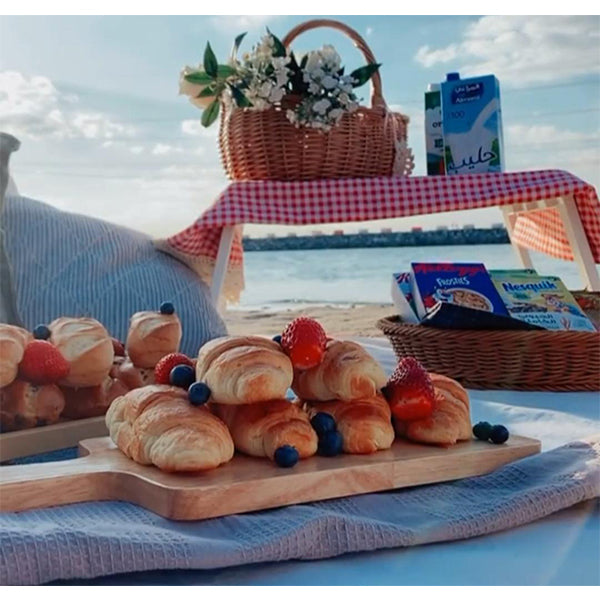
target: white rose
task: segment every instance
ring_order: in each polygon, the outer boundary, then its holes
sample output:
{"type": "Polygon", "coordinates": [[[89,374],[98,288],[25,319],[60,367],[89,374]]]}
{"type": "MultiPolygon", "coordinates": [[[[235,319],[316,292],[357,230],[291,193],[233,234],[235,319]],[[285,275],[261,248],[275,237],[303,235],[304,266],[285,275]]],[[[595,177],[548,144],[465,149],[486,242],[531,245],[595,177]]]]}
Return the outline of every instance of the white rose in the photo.
{"type": "Polygon", "coordinates": [[[330,90],[334,88],[338,85],[338,83],[336,79],[330,75],[326,75],[321,82],[321,85],[326,89],[330,90]]]}
{"type": "Polygon", "coordinates": [[[322,99],[314,103],[312,110],[316,113],[322,115],[324,115],[327,111],[331,105],[331,102],[327,99],[322,99]]]}
{"type": "Polygon", "coordinates": [[[330,67],[334,70],[339,70],[341,63],[341,58],[335,49],[332,45],[324,45],[320,52],[324,62],[330,67]]]}
{"type": "Polygon", "coordinates": [[[336,121],[340,119],[342,116],[344,111],[340,108],[335,108],[328,112],[329,119],[330,118],[336,121]]]}
{"type": "Polygon", "coordinates": [[[319,85],[313,82],[311,82],[308,87],[308,92],[311,94],[316,94],[318,93],[320,89],[319,85]]]}
{"type": "Polygon", "coordinates": [[[271,92],[273,86],[271,82],[267,81],[262,84],[258,92],[259,96],[263,97],[264,98],[268,98],[271,92]]]}
{"type": "Polygon", "coordinates": [[[274,103],[272,104],[277,103],[281,101],[283,97],[285,92],[284,89],[280,88],[273,88],[268,98],[269,102],[274,103]]]}
{"type": "Polygon", "coordinates": [[[308,59],[305,68],[305,72],[311,73],[320,67],[321,62],[321,58],[317,52],[310,52],[308,55],[308,59]]]}
{"type": "Polygon", "coordinates": [[[276,71],[275,76],[276,74],[276,83],[277,87],[282,87],[286,85],[288,81],[288,74],[287,69],[283,69],[283,70],[276,71]]]}

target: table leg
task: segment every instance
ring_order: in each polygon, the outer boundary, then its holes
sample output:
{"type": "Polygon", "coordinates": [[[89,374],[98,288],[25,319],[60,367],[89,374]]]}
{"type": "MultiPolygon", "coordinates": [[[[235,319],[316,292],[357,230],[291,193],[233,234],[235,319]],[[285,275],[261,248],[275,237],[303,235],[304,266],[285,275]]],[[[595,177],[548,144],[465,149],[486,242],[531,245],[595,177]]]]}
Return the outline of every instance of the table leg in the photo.
{"type": "Polygon", "coordinates": [[[211,295],[214,305],[219,307],[219,300],[227,271],[227,268],[235,231],[235,226],[227,226],[223,228],[220,240],[216,262],[211,285],[211,295]]]}
{"type": "Polygon", "coordinates": [[[502,207],[502,211],[506,228],[508,233],[511,244],[519,262],[523,268],[533,269],[533,264],[528,250],[517,243],[513,238],[513,234],[518,211],[518,206],[508,206],[502,207]]]}
{"type": "Polygon", "coordinates": [[[590,291],[600,291],[600,278],[589,243],[579,216],[576,204],[573,198],[569,196],[562,198],[558,206],[559,211],[564,225],[566,234],[570,244],[574,259],[578,266],[585,284],[590,291]]]}

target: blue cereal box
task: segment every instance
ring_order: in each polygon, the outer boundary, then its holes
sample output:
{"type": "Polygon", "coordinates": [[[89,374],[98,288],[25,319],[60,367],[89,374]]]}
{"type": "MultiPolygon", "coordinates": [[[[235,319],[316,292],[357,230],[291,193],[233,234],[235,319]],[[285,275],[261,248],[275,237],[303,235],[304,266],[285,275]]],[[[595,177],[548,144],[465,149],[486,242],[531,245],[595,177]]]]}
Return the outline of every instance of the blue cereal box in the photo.
{"type": "Polygon", "coordinates": [[[551,330],[592,331],[596,331],[594,325],[581,309],[572,295],[558,277],[496,272],[492,276],[494,283],[500,294],[512,317],[551,330]]]}
{"type": "Polygon", "coordinates": [[[503,301],[483,264],[475,263],[412,263],[411,268],[412,287],[414,300],[418,316],[422,318],[439,302],[445,302],[474,309],[481,310],[504,316],[510,316],[503,301]]]}
{"type": "Polygon", "coordinates": [[[492,75],[461,79],[457,73],[449,73],[446,82],[442,82],[442,116],[446,175],[504,172],[504,159],[503,138],[499,83],[496,77],[492,75]]]}

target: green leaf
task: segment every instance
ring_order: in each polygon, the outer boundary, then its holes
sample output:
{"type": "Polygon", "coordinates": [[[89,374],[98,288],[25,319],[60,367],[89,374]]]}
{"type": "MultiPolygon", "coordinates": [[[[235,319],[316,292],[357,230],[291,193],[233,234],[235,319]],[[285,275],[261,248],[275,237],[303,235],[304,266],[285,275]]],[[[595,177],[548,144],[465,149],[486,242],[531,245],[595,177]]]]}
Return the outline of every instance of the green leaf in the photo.
{"type": "Polygon", "coordinates": [[[241,108],[247,107],[251,107],[252,105],[248,98],[244,95],[242,91],[235,86],[229,84],[229,89],[230,89],[237,106],[241,108]]]}
{"type": "Polygon", "coordinates": [[[185,80],[191,83],[200,85],[204,85],[212,83],[213,78],[203,72],[194,72],[196,73],[191,73],[184,76],[185,80]]]}
{"type": "Polygon", "coordinates": [[[210,76],[214,78],[218,77],[218,65],[216,57],[209,43],[208,42],[205,50],[203,63],[205,72],[210,76]]]}
{"type": "Polygon", "coordinates": [[[233,47],[232,52],[232,53],[235,57],[236,56],[242,41],[246,35],[246,33],[242,33],[235,38],[233,47]]]}
{"type": "Polygon", "coordinates": [[[217,71],[219,79],[220,78],[226,78],[235,75],[237,71],[232,67],[228,65],[218,65],[217,71]]]}
{"type": "Polygon", "coordinates": [[[345,67],[343,67],[339,69],[337,73],[338,76],[341,77],[343,76],[345,71],[345,67]]]}
{"type": "Polygon", "coordinates": [[[214,96],[215,94],[215,88],[212,86],[207,86],[201,91],[197,97],[199,98],[203,97],[207,97],[214,96]]]}
{"type": "Polygon", "coordinates": [[[217,118],[219,114],[220,104],[218,100],[215,100],[202,112],[201,122],[204,127],[209,127],[217,118]]]}
{"type": "Polygon", "coordinates": [[[357,83],[353,83],[353,87],[359,87],[365,84],[373,75],[379,68],[382,64],[374,63],[370,63],[353,71],[350,75],[354,80],[357,80],[357,83]]]}
{"type": "Polygon", "coordinates": [[[308,54],[305,54],[301,60],[300,67],[302,69],[304,69],[306,66],[308,59],[308,54]]]}
{"type": "Polygon", "coordinates": [[[274,42],[273,57],[285,57],[287,52],[285,47],[279,39],[267,28],[267,32],[272,38],[274,42]]]}

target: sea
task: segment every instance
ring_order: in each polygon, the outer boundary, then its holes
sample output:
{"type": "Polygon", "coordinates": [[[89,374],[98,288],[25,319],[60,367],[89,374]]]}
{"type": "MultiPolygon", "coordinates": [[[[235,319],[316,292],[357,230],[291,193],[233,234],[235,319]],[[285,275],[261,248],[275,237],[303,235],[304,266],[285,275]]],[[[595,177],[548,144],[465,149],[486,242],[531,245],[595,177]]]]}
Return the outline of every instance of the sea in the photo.
{"type": "MultiPolygon", "coordinates": [[[[521,268],[510,244],[491,245],[342,249],[301,250],[289,251],[254,251],[245,253],[245,290],[242,294],[240,304],[230,308],[241,310],[264,310],[279,311],[289,309],[302,309],[316,305],[344,308],[352,305],[391,304],[391,285],[393,273],[408,270],[411,262],[481,262],[489,269],[510,269],[521,268]]],[[[531,252],[534,267],[540,274],[559,276],[570,290],[577,290],[584,288],[576,263],[553,259],[545,255],[531,252]]]]}

